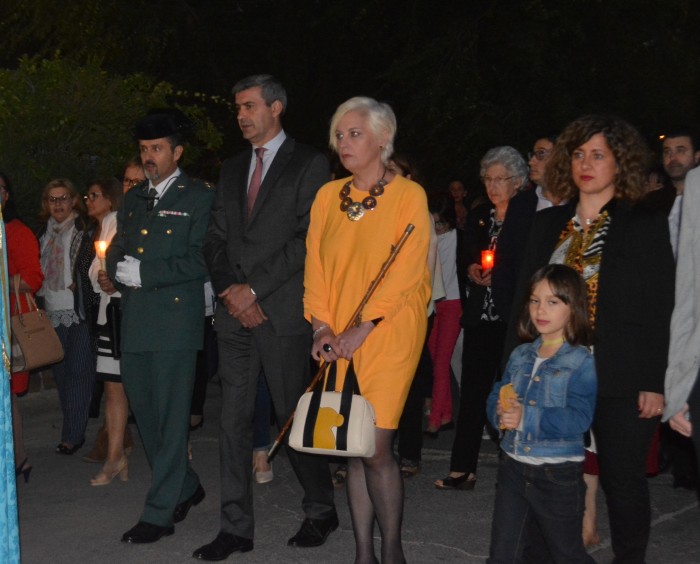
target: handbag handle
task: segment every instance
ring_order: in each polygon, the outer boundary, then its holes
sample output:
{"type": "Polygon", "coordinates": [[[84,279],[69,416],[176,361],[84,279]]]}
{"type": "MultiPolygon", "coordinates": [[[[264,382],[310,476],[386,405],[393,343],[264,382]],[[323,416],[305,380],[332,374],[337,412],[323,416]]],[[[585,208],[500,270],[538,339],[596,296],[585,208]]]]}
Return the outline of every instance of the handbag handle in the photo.
{"type": "MultiPolygon", "coordinates": [[[[19,284],[20,278],[20,274],[13,275],[13,291],[15,299],[16,309],[17,315],[22,315],[21,309],[20,298],[19,300],[20,293],[19,284]]],[[[38,308],[33,296],[31,292],[27,291],[22,292],[26,299],[29,306],[29,311],[37,310],[38,308]]]]}
{"type": "MultiPolygon", "coordinates": [[[[353,360],[351,359],[346,373],[341,395],[339,414],[343,416],[343,423],[337,427],[336,444],[336,450],[347,450],[347,440],[353,395],[360,395],[359,386],[354,368],[353,360]]],[[[303,446],[308,447],[313,447],[314,432],[319,411],[323,391],[334,391],[337,369],[336,362],[326,364],[330,369],[324,386],[316,386],[313,390],[306,417],[303,435],[303,446]]]]}

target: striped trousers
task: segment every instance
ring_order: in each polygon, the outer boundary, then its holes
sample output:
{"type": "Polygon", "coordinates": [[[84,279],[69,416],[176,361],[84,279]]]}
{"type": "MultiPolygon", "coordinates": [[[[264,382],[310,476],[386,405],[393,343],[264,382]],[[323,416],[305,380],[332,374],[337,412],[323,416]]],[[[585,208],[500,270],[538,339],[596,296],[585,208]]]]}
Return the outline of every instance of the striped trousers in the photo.
{"type": "Polygon", "coordinates": [[[70,326],[60,325],[55,328],[64,349],[64,358],[62,362],[55,364],[52,368],[57,387],[63,415],[61,442],[71,445],[77,445],[83,443],[88,417],[89,408],[95,377],[96,358],[94,344],[86,323],[78,323],[70,326]]]}

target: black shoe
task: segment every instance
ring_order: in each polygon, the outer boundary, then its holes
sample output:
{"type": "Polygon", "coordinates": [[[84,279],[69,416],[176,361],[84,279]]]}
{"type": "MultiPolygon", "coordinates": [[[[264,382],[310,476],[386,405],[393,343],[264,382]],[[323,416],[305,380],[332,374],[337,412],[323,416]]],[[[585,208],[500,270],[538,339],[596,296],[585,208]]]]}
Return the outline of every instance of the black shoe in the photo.
{"type": "Polygon", "coordinates": [[[437,489],[446,490],[463,490],[470,491],[475,488],[476,481],[476,477],[470,478],[471,473],[465,473],[464,475],[457,477],[447,476],[441,480],[442,484],[441,485],[435,484],[437,489]]]}
{"type": "Polygon", "coordinates": [[[22,475],[25,483],[28,483],[31,472],[33,467],[30,465],[28,465],[28,458],[25,458],[23,462],[17,467],[16,466],[15,473],[17,479],[21,475],[22,475]]]}
{"type": "Polygon", "coordinates": [[[323,545],[330,533],[336,529],[339,524],[337,515],[332,516],[324,519],[315,519],[305,518],[298,533],[287,541],[288,546],[303,547],[313,547],[323,545]]]}
{"type": "Polygon", "coordinates": [[[59,443],[56,448],[54,452],[65,455],[72,455],[80,449],[83,445],[85,441],[84,440],[79,443],[75,445],[69,446],[64,443],[59,443]]]}
{"type": "Polygon", "coordinates": [[[174,531],[174,526],[165,527],[141,521],[122,536],[122,542],[137,544],[153,543],[165,536],[173,535],[174,531]]]}
{"type": "Polygon", "coordinates": [[[184,520],[192,506],[198,505],[205,497],[205,492],[200,483],[192,496],[186,500],[178,504],[175,509],[173,515],[173,519],[174,523],[178,523],[184,520]]]}
{"type": "Polygon", "coordinates": [[[229,533],[221,532],[217,536],[214,541],[195,550],[192,555],[195,558],[208,561],[220,561],[225,559],[231,554],[235,552],[248,552],[253,550],[253,540],[241,537],[229,533]]]}

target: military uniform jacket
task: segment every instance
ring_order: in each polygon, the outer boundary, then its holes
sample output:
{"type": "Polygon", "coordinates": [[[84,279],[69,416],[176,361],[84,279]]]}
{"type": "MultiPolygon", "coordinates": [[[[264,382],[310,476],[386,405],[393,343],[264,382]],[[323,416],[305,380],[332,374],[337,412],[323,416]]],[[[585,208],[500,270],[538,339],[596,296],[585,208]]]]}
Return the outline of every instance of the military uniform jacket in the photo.
{"type": "Polygon", "coordinates": [[[213,188],[201,180],[191,179],[182,174],[176,178],[151,211],[147,211],[148,182],[144,182],[127,192],[117,216],[117,232],[107,251],[107,272],[114,281],[118,263],[128,254],[140,260],[141,288],[130,288],[117,283],[122,295],[122,351],[138,352],[202,348],[204,308],[203,286],[206,274],[206,268],[202,252],[202,242],[206,231],[214,195],[213,188]]]}

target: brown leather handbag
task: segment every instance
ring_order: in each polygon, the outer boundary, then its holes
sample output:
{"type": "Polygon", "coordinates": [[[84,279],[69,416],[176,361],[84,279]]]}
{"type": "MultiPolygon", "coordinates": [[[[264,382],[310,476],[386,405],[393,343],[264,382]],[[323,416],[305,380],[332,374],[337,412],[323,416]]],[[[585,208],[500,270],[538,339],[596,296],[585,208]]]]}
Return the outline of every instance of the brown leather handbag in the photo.
{"type": "MultiPolygon", "coordinates": [[[[13,373],[37,368],[59,362],[63,359],[64,355],[63,347],[57,334],[45,312],[37,307],[35,300],[30,292],[24,292],[25,296],[31,310],[26,313],[19,313],[11,317],[12,356],[11,363],[11,369],[13,373]]],[[[14,285],[14,295],[16,306],[16,311],[20,312],[19,285],[19,279],[15,276],[14,285]]]]}

